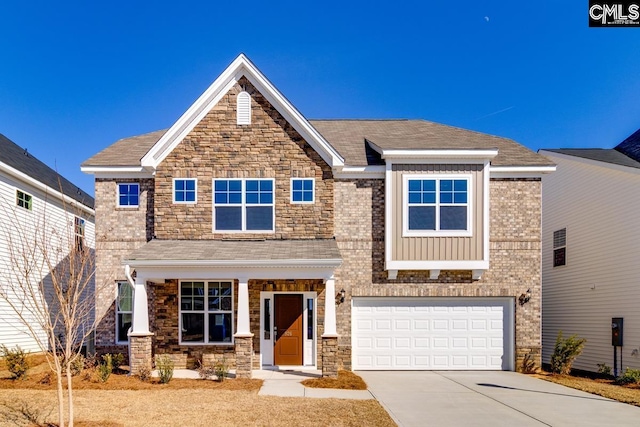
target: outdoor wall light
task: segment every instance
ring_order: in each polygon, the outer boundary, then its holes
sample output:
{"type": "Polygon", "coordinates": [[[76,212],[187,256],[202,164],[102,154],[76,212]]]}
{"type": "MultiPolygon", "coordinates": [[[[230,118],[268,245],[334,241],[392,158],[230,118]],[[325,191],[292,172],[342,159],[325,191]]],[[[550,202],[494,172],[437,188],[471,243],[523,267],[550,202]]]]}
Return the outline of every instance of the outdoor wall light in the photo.
{"type": "Polygon", "coordinates": [[[519,301],[520,306],[522,306],[528,302],[530,301],[532,295],[530,290],[529,288],[526,292],[526,293],[521,294],[518,299],[519,301]]]}
{"type": "Polygon", "coordinates": [[[339,304],[344,303],[345,299],[346,292],[344,288],[342,288],[340,292],[336,295],[336,302],[339,304]]]}

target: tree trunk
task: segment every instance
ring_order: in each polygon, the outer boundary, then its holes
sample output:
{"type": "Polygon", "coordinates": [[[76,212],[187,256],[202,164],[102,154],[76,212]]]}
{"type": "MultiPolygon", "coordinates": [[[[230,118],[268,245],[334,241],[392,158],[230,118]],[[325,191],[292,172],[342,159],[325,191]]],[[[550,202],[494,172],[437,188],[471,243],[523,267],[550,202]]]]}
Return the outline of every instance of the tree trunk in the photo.
{"type": "Polygon", "coordinates": [[[69,361],[71,359],[67,359],[66,364],[67,388],[68,410],[69,420],[68,427],[74,427],[74,415],[73,396],[71,364],[69,361]]]}
{"type": "MultiPolygon", "coordinates": [[[[58,407],[59,427],[65,427],[64,412],[64,397],[62,379],[62,372],[60,364],[58,360],[55,360],[56,370],[57,389],[58,403],[58,407]]],[[[57,356],[53,356],[57,358],[57,356]]]]}

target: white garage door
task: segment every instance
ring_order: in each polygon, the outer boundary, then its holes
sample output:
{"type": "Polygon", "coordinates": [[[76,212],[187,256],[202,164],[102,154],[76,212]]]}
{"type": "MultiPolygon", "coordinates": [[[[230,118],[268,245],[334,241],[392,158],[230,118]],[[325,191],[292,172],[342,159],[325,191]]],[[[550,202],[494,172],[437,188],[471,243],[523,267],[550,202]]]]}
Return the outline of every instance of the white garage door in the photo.
{"type": "Polygon", "coordinates": [[[513,298],[358,298],[354,297],[352,311],[353,368],[363,370],[513,370],[513,298]]]}

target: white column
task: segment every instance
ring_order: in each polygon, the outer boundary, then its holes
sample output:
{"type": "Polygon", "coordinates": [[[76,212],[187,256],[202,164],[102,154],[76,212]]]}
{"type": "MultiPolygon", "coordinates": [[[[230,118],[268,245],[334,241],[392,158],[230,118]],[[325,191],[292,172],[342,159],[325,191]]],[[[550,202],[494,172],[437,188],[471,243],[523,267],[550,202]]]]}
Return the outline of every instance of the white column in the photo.
{"type": "Polygon", "coordinates": [[[239,278],[238,294],[237,323],[235,336],[240,337],[252,336],[250,329],[249,303],[248,282],[248,278],[239,278]]]}
{"type": "Polygon", "coordinates": [[[141,277],[136,277],[134,286],[133,297],[133,309],[132,330],[130,335],[139,336],[151,335],[149,328],[149,324],[148,303],[146,285],[146,280],[141,277]]]}
{"type": "Polygon", "coordinates": [[[336,309],[335,302],[336,294],[334,277],[326,280],[325,287],[325,306],[324,333],[321,337],[337,337],[336,316],[336,309]]]}

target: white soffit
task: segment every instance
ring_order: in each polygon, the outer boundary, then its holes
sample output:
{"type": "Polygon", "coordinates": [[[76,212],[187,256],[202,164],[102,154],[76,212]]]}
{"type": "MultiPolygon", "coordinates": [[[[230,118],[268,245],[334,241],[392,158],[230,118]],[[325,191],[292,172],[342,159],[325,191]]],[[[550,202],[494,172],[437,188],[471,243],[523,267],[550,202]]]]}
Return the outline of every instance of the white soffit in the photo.
{"type": "Polygon", "coordinates": [[[339,154],[308,122],[304,117],[253,64],[244,54],[240,54],[176,122],[149,151],[141,160],[142,166],[155,169],[158,165],[189,133],[206,115],[233,86],[241,77],[245,76],[267,100],[321,156],[329,166],[340,166],[344,165],[344,160],[339,154]]]}

